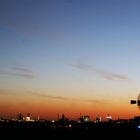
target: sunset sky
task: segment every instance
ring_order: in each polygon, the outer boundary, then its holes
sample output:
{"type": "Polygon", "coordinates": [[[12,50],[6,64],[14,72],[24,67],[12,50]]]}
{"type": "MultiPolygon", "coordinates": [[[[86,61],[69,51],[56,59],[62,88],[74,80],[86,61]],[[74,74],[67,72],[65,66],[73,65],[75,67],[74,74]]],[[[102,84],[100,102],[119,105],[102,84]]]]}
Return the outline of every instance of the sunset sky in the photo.
{"type": "Polygon", "coordinates": [[[120,118],[131,118],[140,114],[140,110],[136,106],[129,103],[131,99],[136,99],[140,90],[140,0],[0,0],[0,117],[16,117],[17,113],[21,112],[26,115],[29,111],[35,119],[39,113],[41,118],[56,119],[58,114],[64,114],[71,119],[79,117],[80,111],[82,115],[90,115],[93,120],[98,114],[105,118],[108,114],[112,115],[113,119],[120,118]]]}

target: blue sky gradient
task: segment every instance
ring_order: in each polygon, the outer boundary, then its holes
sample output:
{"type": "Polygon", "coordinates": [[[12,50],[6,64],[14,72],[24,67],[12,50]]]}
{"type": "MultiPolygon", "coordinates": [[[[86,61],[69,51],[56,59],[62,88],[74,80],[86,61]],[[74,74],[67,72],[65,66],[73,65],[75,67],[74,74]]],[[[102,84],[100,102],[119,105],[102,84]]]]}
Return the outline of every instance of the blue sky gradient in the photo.
{"type": "Polygon", "coordinates": [[[126,105],[131,97],[135,98],[140,89],[139,85],[140,81],[139,75],[140,69],[139,61],[140,57],[139,53],[140,51],[140,15],[140,1],[136,0],[1,0],[0,3],[0,87],[1,91],[9,89],[19,90],[23,93],[28,91],[37,92],[42,95],[42,93],[46,95],[67,97],[74,98],[96,99],[109,100],[115,104],[118,100],[126,105]]]}

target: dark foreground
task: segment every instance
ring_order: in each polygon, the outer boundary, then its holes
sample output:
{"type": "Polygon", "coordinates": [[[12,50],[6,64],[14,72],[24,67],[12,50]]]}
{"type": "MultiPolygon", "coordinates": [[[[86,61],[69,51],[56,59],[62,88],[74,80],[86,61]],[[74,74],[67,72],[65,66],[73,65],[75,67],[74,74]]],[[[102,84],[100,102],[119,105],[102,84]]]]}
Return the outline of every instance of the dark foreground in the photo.
{"type": "Polygon", "coordinates": [[[140,129],[138,129],[138,124],[134,124],[128,123],[124,124],[108,123],[101,123],[97,124],[91,123],[79,123],[81,124],[76,123],[62,124],[56,123],[36,122],[0,122],[0,135],[11,139],[16,138],[20,139],[21,138],[37,138],[41,139],[43,138],[48,139],[46,138],[65,139],[86,138],[95,139],[93,138],[116,139],[125,139],[130,138],[128,139],[140,138],[140,129]]]}

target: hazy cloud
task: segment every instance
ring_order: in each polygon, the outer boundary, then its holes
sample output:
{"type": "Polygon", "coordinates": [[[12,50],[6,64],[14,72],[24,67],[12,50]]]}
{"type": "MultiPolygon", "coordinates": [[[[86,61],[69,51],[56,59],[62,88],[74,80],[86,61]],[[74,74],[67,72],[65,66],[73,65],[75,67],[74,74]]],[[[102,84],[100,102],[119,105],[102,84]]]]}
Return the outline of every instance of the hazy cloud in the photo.
{"type": "Polygon", "coordinates": [[[12,69],[8,71],[2,70],[4,71],[0,71],[0,75],[5,75],[10,76],[10,75],[14,76],[18,76],[28,78],[35,78],[36,77],[31,70],[28,69],[23,67],[16,67],[12,68],[12,69]]]}
{"type": "Polygon", "coordinates": [[[104,104],[109,103],[109,100],[105,100],[101,99],[103,100],[93,99],[87,99],[83,101],[87,102],[92,103],[96,104],[94,103],[99,104],[104,104]]]}
{"type": "Polygon", "coordinates": [[[57,100],[70,101],[77,101],[90,103],[95,104],[105,104],[110,102],[107,100],[105,100],[101,99],[103,100],[93,99],[87,99],[77,98],[73,98],[61,96],[55,96],[44,94],[37,93],[33,93],[31,94],[39,97],[44,98],[45,98],[53,100],[57,100]]]}
{"type": "Polygon", "coordinates": [[[20,67],[15,67],[12,69],[25,73],[32,73],[32,71],[26,68],[20,67]]]}
{"type": "Polygon", "coordinates": [[[87,70],[92,70],[94,68],[90,65],[79,63],[75,64],[71,64],[69,65],[78,69],[87,70]]]}
{"type": "Polygon", "coordinates": [[[28,78],[35,78],[35,76],[31,70],[23,67],[15,67],[12,69],[16,72],[15,75],[28,78]]]}
{"type": "Polygon", "coordinates": [[[44,94],[36,93],[34,93],[32,94],[40,97],[51,99],[62,100],[72,100],[74,99],[70,98],[59,96],[55,96],[44,94]]]}
{"type": "MultiPolygon", "coordinates": [[[[45,94],[33,92],[26,92],[23,94],[27,96],[28,95],[36,96],[42,98],[53,100],[68,101],[77,101],[90,103],[95,104],[100,104],[109,103],[109,101],[107,100],[99,99],[101,100],[97,99],[89,99],[75,98],[68,97],[62,96],[56,96],[45,94]]],[[[11,91],[0,89],[0,95],[9,95],[16,96],[19,94],[16,92],[12,92],[11,94],[11,91]]]]}
{"type": "Polygon", "coordinates": [[[1,70],[0,73],[0,75],[11,75],[11,73],[3,70],[1,70]]]}
{"type": "Polygon", "coordinates": [[[15,91],[7,89],[0,89],[0,95],[4,95],[8,96],[6,95],[10,96],[8,95],[13,96],[18,96],[16,95],[20,94],[15,91]]]}
{"type": "Polygon", "coordinates": [[[128,80],[128,77],[126,75],[118,74],[111,73],[102,71],[98,71],[101,72],[99,74],[103,76],[105,79],[110,80],[120,80],[118,81],[122,80],[120,81],[125,80],[123,81],[128,80]]]}
{"type": "Polygon", "coordinates": [[[109,72],[99,69],[96,68],[90,65],[79,63],[75,64],[70,64],[70,66],[75,67],[75,68],[88,71],[93,72],[96,74],[97,74],[105,79],[115,81],[124,81],[128,80],[128,77],[126,75],[113,73],[109,72]]]}
{"type": "Polygon", "coordinates": [[[12,74],[18,76],[19,76],[27,78],[34,78],[36,77],[32,74],[18,73],[20,74],[16,73],[12,74]]]}

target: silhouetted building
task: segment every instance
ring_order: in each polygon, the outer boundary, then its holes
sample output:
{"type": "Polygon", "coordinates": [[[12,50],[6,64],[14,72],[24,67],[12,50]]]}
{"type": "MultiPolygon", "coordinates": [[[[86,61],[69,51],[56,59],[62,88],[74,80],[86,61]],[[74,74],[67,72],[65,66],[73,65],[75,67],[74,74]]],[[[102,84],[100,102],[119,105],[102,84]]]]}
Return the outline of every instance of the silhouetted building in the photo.
{"type": "Polygon", "coordinates": [[[62,120],[65,120],[65,116],[66,115],[62,114],[62,120]]]}
{"type": "Polygon", "coordinates": [[[134,118],[134,122],[140,123],[140,116],[135,116],[134,118]]]}
{"type": "Polygon", "coordinates": [[[24,119],[23,115],[20,113],[18,114],[17,115],[17,120],[19,121],[23,121],[24,119]]]}
{"type": "Polygon", "coordinates": [[[40,120],[40,116],[38,114],[37,119],[38,122],[40,120]]]}
{"type": "Polygon", "coordinates": [[[98,123],[101,122],[101,116],[98,115],[96,118],[96,121],[94,122],[98,123]]]}
{"type": "Polygon", "coordinates": [[[59,117],[59,113],[57,116],[57,117],[58,122],[60,118],[59,117]]]}
{"type": "Polygon", "coordinates": [[[59,122],[68,122],[70,120],[67,118],[66,117],[63,113],[62,116],[59,120],[59,122]]]}
{"type": "Polygon", "coordinates": [[[90,116],[86,115],[84,116],[82,116],[79,118],[80,122],[90,122],[90,116]]]}
{"type": "Polygon", "coordinates": [[[125,124],[129,122],[129,120],[127,119],[121,119],[117,118],[119,119],[114,121],[118,124],[124,124],[125,122],[125,124]]]}
{"type": "Polygon", "coordinates": [[[108,122],[111,122],[112,120],[112,116],[108,114],[107,118],[108,122]]]}
{"type": "Polygon", "coordinates": [[[25,121],[30,121],[31,120],[30,115],[30,114],[29,112],[25,118],[25,121]]]}

